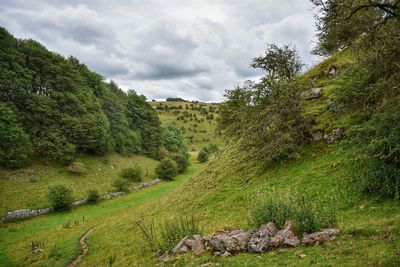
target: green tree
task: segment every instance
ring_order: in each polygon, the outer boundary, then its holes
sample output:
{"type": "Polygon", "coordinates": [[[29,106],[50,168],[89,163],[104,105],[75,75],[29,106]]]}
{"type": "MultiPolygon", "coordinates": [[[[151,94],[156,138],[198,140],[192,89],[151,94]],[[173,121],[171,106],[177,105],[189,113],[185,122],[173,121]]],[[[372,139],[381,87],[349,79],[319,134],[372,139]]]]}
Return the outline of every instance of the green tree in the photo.
{"type": "Polygon", "coordinates": [[[208,160],[209,155],[207,151],[204,149],[202,149],[199,153],[197,157],[197,160],[201,163],[207,162],[208,160]]]}
{"type": "Polygon", "coordinates": [[[158,177],[159,178],[165,180],[172,180],[177,174],[177,169],[176,165],[174,161],[168,158],[163,160],[157,165],[156,170],[155,170],[158,177]]]}
{"type": "Polygon", "coordinates": [[[176,164],[176,168],[178,173],[180,173],[184,172],[189,164],[188,159],[188,158],[183,155],[179,153],[174,153],[176,154],[172,154],[170,157],[176,164]]]}
{"type": "Polygon", "coordinates": [[[188,157],[188,149],[184,141],[183,135],[181,129],[180,129],[173,123],[168,123],[163,129],[162,133],[163,143],[163,144],[168,151],[173,152],[178,152],[185,156],[186,157],[188,157]]]}
{"type": "Polygon", "coordinates": [[[18,122],[15,114],[11,108],[4,103],[0,101],[0,165],[8,167],[19,167],[27,163],[32,153],[32,146],[28,135],[24,131],[21,126],[18,122]]]}
{"type": "Polygon", "coordinates": [[[51,204],[55,211],[60,211],[67,210],[71,209],[71,205],[73,200],[73,193],[72,189],[64,185],[59,184],[51,186],[48,190],[47,195],[47,196],[51,204]]]}

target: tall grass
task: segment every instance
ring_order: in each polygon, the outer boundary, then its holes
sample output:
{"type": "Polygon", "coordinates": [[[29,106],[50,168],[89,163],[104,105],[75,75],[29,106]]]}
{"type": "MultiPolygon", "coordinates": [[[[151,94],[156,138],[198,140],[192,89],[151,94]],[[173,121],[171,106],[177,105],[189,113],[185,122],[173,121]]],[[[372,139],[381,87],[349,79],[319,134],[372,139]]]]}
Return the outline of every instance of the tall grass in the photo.
{"type": "Polygon", "coordinates": [[[176,246],[184,237],[189,237],[197,234],[201,235],[202,232],[197,221],[196,221],[193,216],[189,218],[187,217],[176,217],[172,219],[166,220],[162,223],[156,226],[155,222],[146,223],[142,220],[136,222],[136,224],[140,230],[143,240],[152,251],[165,251],[170,250],[176,246]]]}
{"type": "Polygon", "coordinates": [[[274,196],[270,195],[265,200],[258,204],[255,208],[251,210],[249,222],[250,227],[257,228],[266,223],[273,222],[281,229],[286,221],[292,221],[295,225],[296,234],[309,233],[316,231],[322,228],[335,226],[337,222],[336,213],[336,208],[334,200],[324,201],[316,202],[306,195],[287,196],[274,196]]]}

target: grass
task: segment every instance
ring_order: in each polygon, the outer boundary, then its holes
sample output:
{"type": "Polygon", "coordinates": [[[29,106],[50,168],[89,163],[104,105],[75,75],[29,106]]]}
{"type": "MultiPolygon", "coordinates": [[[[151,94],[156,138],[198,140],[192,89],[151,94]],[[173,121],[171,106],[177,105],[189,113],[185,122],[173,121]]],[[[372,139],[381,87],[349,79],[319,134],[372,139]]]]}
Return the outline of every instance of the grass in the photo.
{"type": "Polygon", "coordinates": [[[97,189],[100,195],[113,190],[112,183],[115,178],[119,177],[121,170],[134,166],[135,164],[142,165],[144,180],[150,180],[154,175],[154,170],[157,164],[157,161],[141,156],[124,157],[116,154],[114,154],[104,157],[85,156],[76,160],[84,163],[88,169],[87,174],[81,175],[75,175],[67,171],[67,167],[60,165],[48,164],[45,162],[37,162],[26,168],[16,170],[0,169],[0,216],[4,214],[8,211],[26,208],[38,208],[50,206],[45,193],[49,186],[60,183],[68,186],[73,189],[73,194],[75,199],[87,198],[87,191],[91,189],[97,189]]]}
{"type": "Polygon", "coordinates": [[[210,106],[218,110],[218,105],[216,104],[203,103],[179,102],[154,101],[149,103],[155,108],[160,105],[169,107],[174,106],[182,106],[182,109],[177,111],[178,110],[157,110],[161,121],[163,125],[168,123],[173,122],[179,127],[184,127],[185,129],[183,134],[186,142],[188,146],[190,151],[198,151],[208,144],[213,143],[218,145],[222,144],[222,138],[216,135],[216,128],[217,124],[216,120],[217,114],[213,112],[214,118],[213,120],[207,120],[205,116],[198,110],[192,110],[191,107],[198,108],[201,106],[208,110],[210,106]],[[199,122],[188,119],[186,123],[182,120],[177,120],[177,117],[182,115],[184,111],[188,111],[194,115],[196,115],[197,119],[202,119],[205,121],[199,122]],[[189,109],[185,109],[187,105],[189,109]],[[190,137],[194,137],[191,139],[190,137]]]}
{"type": "Polygon", "coordinates": [[[154,220],[156,225],[178,216],[193,216],[207,235],[218,229],[228,227],[247,228],[249,209],[272,192],[278,195],[290,192],[305,193],[318,202],[333,195],[337,197],[338,222],[343,234],[331,243],[320,247],[286,249],[259,255],[244,253],[231,258],[221,258],[209,256],[196,257],[191,254],[180,256],[174,264],[178,266],[195,266],[208,262],[218,263],[224,266],[276,266],[280,265],[293,266],[307,266],[312,264],[318,266],[372,266],[387,266],[398,261],[397,254],[400,250],[400,206],[393,202],[374,202],[354,193],[349,185],[346,163],[334,168],[332,163],[344,162],[348,156],[345,152],[334,146],[316,145],[305,149],[302,160],[276,166],[267,170],[263,170],[251,164],[245,166],[237,164],[242,157],[234,146],[226,150],[219,158],[211,160],[206,167],[195,163],[182,175],[171,182],[164,182],[156,186],[96,205],[78,208],[69,213],[53,214],[28,221],[3,226],[0,230],[0,266],[25,265],[28,261],[31,266],[62,266],[76,255],[77,240],[84,231],[92,226],[96,226],[97,230],[89,237],[90,250],[82,264],[104,266],[109,256],[116,255],[116,266],[152,266],[157,263],[154,252],[147,250],[138,227],[134,224],[139,220],[154,220]],[[39,240],[47,246],[60,248],[61,257],[58,261],[48,257],[46,248],[43,258],[32,260],[29,256],[26,260],[31,240],[39,240]],[[81,221],[81,224],[65,229],[61,226],[69,221],[81,221]],[[308,255],[301,260],[296,254],[300,252],[308,255]]]}

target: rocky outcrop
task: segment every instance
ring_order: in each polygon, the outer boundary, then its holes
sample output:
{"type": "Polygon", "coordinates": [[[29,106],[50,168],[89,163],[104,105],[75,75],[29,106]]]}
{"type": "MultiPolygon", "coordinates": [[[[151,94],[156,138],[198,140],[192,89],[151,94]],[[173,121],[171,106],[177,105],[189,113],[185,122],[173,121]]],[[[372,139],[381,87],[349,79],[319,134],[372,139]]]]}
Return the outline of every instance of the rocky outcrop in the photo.
{"type": "Polygon", "coordinates": [[[175,247],[171,252],[167,251],[159,259],[163,262],[170,261],[171,257],[191,251],[197,255],[201,255],[207,251],[211,252],[215,256],[227,257],[242,252],[260,253],[282,247],[296,247],[302,244],[307,246],[312,245],[320,245],[332,239],[339,233],[339,229],[326,229],[310,234],[305,234],[301,242],[293,232],[292,222],[285,222],[283,229],[279,230],[274,223],[270,222],[261,226],[258,230],[251,230],[247,231],[239,230],[226,231],[224,230],[218,231],[216,235],[202,237],[198,235],[183,238],[175,247]]]}
{"type": "Polygon", "coordinates": [[[344,130],[341,128],[335,128],[337,129],[333,129],[331,134],[326,134],[324,135],[324,139],[329,143],[333,143],[340,140],[344,137],[344,130]]]}
{"type": "Polygon", "coordinates": [[[302,244],[308,246],[317,246],[325,243],[329,241],[334,238],[338,233],[339,235],[339,230],[337,229],[330,228],[328,229],[324,229],[318,232],[317,232],[310,234],[305,234],[302,240],[302,244]]]}
{"type": "Polygon", "coordinates": [[[322,88],[320,87],[316,87],[302,93],[301,95],[304,99],[309,100],[317,99],[321,97],[322,95],[322,88]]]}

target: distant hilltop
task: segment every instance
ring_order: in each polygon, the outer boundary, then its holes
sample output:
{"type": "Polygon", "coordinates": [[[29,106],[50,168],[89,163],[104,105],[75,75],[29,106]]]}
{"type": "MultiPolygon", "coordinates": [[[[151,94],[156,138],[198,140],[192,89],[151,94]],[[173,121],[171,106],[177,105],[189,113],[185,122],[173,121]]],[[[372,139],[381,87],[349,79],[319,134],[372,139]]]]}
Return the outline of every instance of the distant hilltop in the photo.
{"type": "Polygon", "coordinates": [[[172,98],[170,97],[165,99],[167,100],[165,101],[170,102],[190,102],[188,101],[187,101],[181,98],[172,98]]]}

